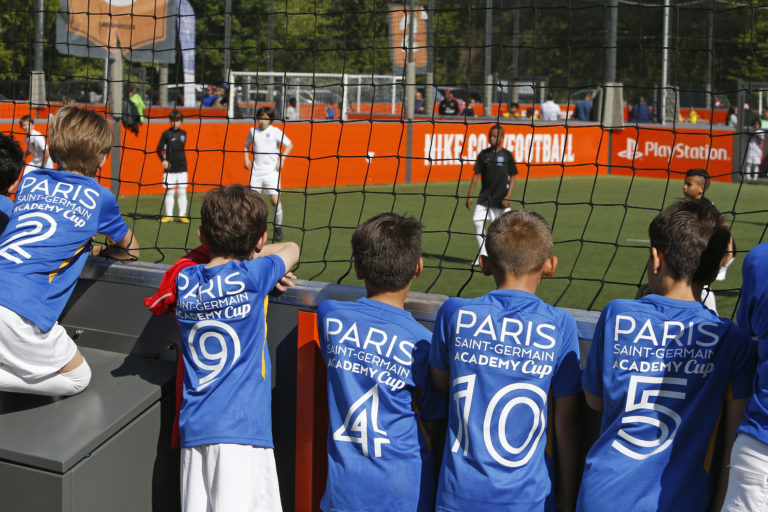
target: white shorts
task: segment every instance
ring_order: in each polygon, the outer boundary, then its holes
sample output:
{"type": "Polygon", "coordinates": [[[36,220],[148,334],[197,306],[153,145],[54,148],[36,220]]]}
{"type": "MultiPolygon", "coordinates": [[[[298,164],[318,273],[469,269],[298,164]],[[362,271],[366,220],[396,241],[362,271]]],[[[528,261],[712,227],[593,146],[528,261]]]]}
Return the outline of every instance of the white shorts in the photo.
{"type": "Polygon", "coordinates": [[[250,178],[250,188],[268,195],[279,195],[280,189],[280,173],[275,171],[253,171],[250,178]]]}
{"type": "Polygon", "coordinates": [[[24,379],[33,380],[42,378],[57,372],[73,359],[77,351],[77,346],[62,326],[56,323],[48,332],[44,332],[31,322],[7,308],[0,306],[0,363],[16,375],[24,379]]]}
{"type": "Polygon", "coordinates": [[[486,221],[490,223],[502,214],[510,210],[510,208],[501,208],[487,207],[483,205],[477,204],[474,211],[473,218],[473,222],[486,221]]]}
{"type": "Polygon", "coordinates": [[[748,435],[739,434],[732,448],[729,470],[728,487],[722,511],[727,512],[763,512],[768,511],[768,446],[748,435]]]}
{"type": "Polygon", "coordinates": [[[267,448],[233,444],[213,444],[181,449],[181,496],[183,512],[282,512],[274,454],[272,448],[267,448]]]}
{"type": "Polygon", "coordinates": [[[188,175],[186,171],[184,172],[165,172],[163,179],[163,187],[167,189],[168,188],[179,187],[188,185],[188,175]]]}

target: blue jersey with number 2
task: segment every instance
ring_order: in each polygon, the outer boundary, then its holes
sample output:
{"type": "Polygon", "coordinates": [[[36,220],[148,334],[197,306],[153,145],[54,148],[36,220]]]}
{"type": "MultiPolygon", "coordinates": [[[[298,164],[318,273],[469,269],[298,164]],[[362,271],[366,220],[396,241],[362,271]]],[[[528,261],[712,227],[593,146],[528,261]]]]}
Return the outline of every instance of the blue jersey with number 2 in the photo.
{"type": "Polygon", "coordinates": [[[49,331],[57,320],[72,292],[87,258],[92,237],[100,233],[119,243],[130,230],[121,216],[116,200],[109,190],[103,187],[93,178],[65,171],[42,169],[28,172],[20,182],[10,220],[0,239],[0,304],[32,322],[43,331],[49,331]]]}

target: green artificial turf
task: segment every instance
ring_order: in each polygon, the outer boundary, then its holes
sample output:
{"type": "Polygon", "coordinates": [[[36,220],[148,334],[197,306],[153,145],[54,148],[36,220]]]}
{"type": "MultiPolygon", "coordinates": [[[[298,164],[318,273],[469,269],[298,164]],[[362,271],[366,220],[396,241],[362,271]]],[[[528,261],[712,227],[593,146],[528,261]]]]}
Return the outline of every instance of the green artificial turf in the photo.
{"type": "MultiPolygon", "coordinates": [[[[555,243],[554,254],[560,259],[555,277],[542,283],[538,294],[546,301],[564,307],[599,310],[611,299],[634,297],[637,285],[643,281],[648,252],[647,229],[650,221],[662,207],[682,197],[682,181],[611,176],[556,179],[545,178],[517,181],[513,195],[513,207],[525,207],[541,213],[552,226],[555,243]]],[[[360,285],[351,271],[350,237],[354,227],[374,214],[390,211],[416,216],[424,226],[423,249],[425,272],[411,287],[415,291],[470,297],[483,294],[495,287],[492,279],[481,274],[472,264],[477,254],[471,212],[465,205],[468,182],[439,183],[285,190],[283,194],[285,239],[300,243],[302,250],[301,262],[295,272],[299,278],[360,285]]],[[[740,266],[747,251],[764,239],[768,218],[765,186],[713,183],[707,195],[733,224],[738,253],[725,281],[714,283],[720,315],[733,316],[741,283],[740,266]]],[[[121,209],[134,229],[142,248],[141,260],[169,264],[198,244],[199,208],[204,192],[190,192],[192,224],[171,223],[159,224],[162,196],[127,196],[119,198],[121,209]]]]}

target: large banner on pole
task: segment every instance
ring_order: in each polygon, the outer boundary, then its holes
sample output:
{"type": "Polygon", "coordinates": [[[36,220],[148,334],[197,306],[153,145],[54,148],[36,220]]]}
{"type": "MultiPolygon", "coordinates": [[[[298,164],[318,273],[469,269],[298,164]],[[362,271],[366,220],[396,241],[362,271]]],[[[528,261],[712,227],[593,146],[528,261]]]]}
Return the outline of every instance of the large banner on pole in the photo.
{"type": "Polygon", "coordinates": [[[390,46],[392,50],[392,56],[394,75],[402,74],[404,66],[408,61],[408,52],[412,50],[417,74],[426,74],[428,57],[427,48],[427,27],[428,13],[420,6],[416,6],[412,13],[406,5],[391,4],[389,7],[390,11],[389,20],[390,46]],[[414,41],[410,42],[410,26],[413,22],[414,41]]]}
{"type": "Polygon", "coordinates": [[[60,0],[60,8],[57,17],[57,30],[56,47],[58,52],[62,54],[103,59],[112,51],[119,49],[127,60],[137,62],[171,63],[175,61],[176,31],[178,8],[178,0],[60,0]]]}

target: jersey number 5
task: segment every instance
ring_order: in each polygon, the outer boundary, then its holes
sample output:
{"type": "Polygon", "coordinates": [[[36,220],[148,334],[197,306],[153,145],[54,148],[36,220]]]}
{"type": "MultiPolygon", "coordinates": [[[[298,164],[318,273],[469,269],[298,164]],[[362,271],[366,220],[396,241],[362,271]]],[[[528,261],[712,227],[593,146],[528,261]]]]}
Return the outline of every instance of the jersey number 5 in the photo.
{"type": "Polygon", "coordinates": [[[642,429],[642,425],[633,429],[654,432],[650,437],[642,439],[632,435],[624,428],[619,429],[617,434],[620,439],[612,441],[612,447],[623,454],[637,460],[643,460],[667,449],[674,439],[676,431],[682,421],[679,414],[673,410],[652,400],[655,396],[683,400],[686,396],[685,392],[668,390],[676,385],[684,388],[688,380],[684,378],[670,378],[633,375],[630,379],[625,409],[625,413],[637,412],[631,415],[627,414],[622,417],[622,424],[639,424],[650,425],[652,429],[642,429]],[[653,386],[640,390],[641,385],[653,386]],[[669,418],[665,421],[661,421],[663,417],[669,418]]]}

